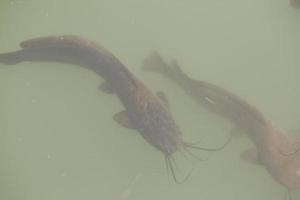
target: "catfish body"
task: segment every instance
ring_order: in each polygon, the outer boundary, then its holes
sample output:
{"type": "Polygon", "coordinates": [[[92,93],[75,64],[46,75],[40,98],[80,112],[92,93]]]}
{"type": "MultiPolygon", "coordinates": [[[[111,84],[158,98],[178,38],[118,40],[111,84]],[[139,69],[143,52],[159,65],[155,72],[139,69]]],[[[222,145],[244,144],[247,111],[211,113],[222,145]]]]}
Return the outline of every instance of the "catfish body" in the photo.
{"type": "Polygon", "coordinates": [[[164,103],[162,98],[162,93],[155,95],[120,62],[114,55],[104,48],[91,41],[79,36],[67,35],[55,36],[43,37],[27,40],[20,43],[21,49],[13,52],[5,53],[0,54],[0,62],[10,65],[16,64],[25,61],[58,62],[77,65],[94,71],[103,78],[106,82],[102,85],[102,89],[107,92],[114,93],[118,96],[125,109],[113,117],[117,122],[127,128],[134,129],[138,131],[146,141],[164,154],[167,167],[171,172],[176,183],[181,183],[187,179],[189,175],[182,181],[178,181],[175,175],[172,163],[173,161],[172,154],[178,150],[183,149],[190,153],[187,148],[197,149],[207,151],[215,151],[223,149],[230,139],[222,146],[215,148],[206,148],[195,146],[195,144],[185,142],[180,131],[167,107],[164,103]]]}
{"type": "Polygon", "coordinates": [[[300,152],[298,152],[300,147],[300,140],[293,138],[284,131],[278,127],[268,119],[255,107],[251,105],[236,95],[216,85],[202,81],[197,81],[190,78],[181,70],[176,61],[171,62],[171,64],[166,63],[158,53],[154,52],[145,59],[143,65],[143,69],[149,71],[156,72],[171,80],[181,87],[187,94],[210,110],[235,124],[238,127],[244,131],[254,143],[256,148],[247,151],[243,154],[249,158],[250,156],[255,157],[257,163],[262,164],[268,171],[272,177],[290,190],[300,190],[300,152]]]}
{"type": "Polygon", "coordinates": [[[0,62],[8,64],[15,64],[25,61],[59,62],[77,65],[92,70],[101,76],[106,81],[105,86],[110,88],[111,91],[117,95],[124,106],[126,110],[114,116],[114,119],[128,128],[138,130],[141,135],[152,145],[161,151],[166,155],[170,155],[176,151],[183,142],[182,135],[166,106],[164,106],[161,100],[155,95],[139,80],[112,54],[104,48],[80,36],[66,35],[61,36],[53,36],[31,39],[20,43],[22,49],[12,52],[0,54],[0,62]]]}

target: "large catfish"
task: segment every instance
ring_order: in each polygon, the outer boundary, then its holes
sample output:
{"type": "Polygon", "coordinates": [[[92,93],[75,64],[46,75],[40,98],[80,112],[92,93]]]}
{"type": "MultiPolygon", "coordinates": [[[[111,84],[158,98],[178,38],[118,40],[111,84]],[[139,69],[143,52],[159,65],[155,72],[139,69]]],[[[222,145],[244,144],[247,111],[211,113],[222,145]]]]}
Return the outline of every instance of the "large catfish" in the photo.
{"type": "Polygon", "coordinates": [[[190,96],[210,110],[230,121],[245,132],[255,144],[256,148],[244,152],[243,155],[252,161],[255,159],[258,163],[262,164],[275,179],[290,190],[300,190],[300,139],[297,139],[289,135],[283,130],[278,127],[270,120],[265,117],[258,109],[251,105],[241,98],[219,86],[203,81],[193,80],[184,73],[179,66],[176,61],[172,61],[170,64],[166,63],[158,53],[154,52],[147,57],[143,63],[143,70],[156,72],[166,77],[177,84],[190,96]]]}
{"type": "Polygon", "coordinates": [[[80,36],[66,35],[54,36],[43,37],[27,40],[20,43],[21,49],[13,52],[5,53],[0,54],[0,62],[11,65],[26,61],[60,62],[78,65],[94,71],[106,80],[102,87],[106,92],[113,92],[118,96],[125,109],[113,117],[118,123],[128,128],[137,130],[147,142],[162,152],[165,156],[167,168],[171,170],[174,180],[179,183],[175,175],[172,163],[172,154],[178,150],[182,149],[186,150],[190,148],[208,151],[214,151],[222,149],[227,143],[217,148],[203,148],[187,142],[185,142],[180,131],[168,109],[164,104],[162,100],[155,95],[120,62],[114,55],[104,48],[80,36]]]}

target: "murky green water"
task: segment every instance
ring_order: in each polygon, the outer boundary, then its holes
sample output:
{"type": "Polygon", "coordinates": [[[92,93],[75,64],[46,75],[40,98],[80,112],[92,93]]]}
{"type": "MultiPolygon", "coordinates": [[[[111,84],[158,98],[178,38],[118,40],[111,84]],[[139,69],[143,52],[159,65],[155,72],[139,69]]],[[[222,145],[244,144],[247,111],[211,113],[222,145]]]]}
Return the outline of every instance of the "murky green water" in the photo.
{"type": "MultiPolygon", "coordinates": [[[[201,108],[173,84],[157,75],[140,71],[141,60],[152,50],[158,50],[168,59],[176,58],[190,76],[220,85],[238,94],[259,108],[268,116],[285,129],[299,129],[300,109],[300,91],[299,87],[300,59],[298,55],[300,51],[300,10],[291,9],[287,0],[249,0],[203,1],[189,0],[185,1],[173,0],[95,0],[91,1],[51,0],[0,0],[0,52],[15,50],[19,42],[32,37],[70,33],[85,36],[96,41],[109,49],[126,64],[130,70],[146,83],[153,91],[162,90],[167,94],[175,118],[182,130],[186,139],[190,141],[201,141],[203,145],[216,146],[220,144],[227,138],[232,126],[201,108]]],[[[21,200],[77,200],[88,199],[138,200],[169,199],[175,200],[188,199],[241,199],[246,200],[261,199],[284,200],[285,189],[280,185],[261,167],[242,162],[239,154],[252,145],[246,136],[234,140],[223,151],[212,154],[196,152],[197,156],[211,158],[205,162],[196,162],[192,157],[187,160],[179,152],[175,155],[181,170],[177,175],[183,177],[191,167],[196,166],[191,178],[184,184],[178,185],[168,182],[162,154],[145,142],[136,131],[128,130],[118,125],[112,120],[112,116],[123,109],[117,98],[98,91],[102,78],[91,72],[76,66],[53,63],[23,63],[13,66],[0,65],[0,129],[1,133],[0,170],[0,199],[21,200]]],[[[300,198],[300,192],[292,192],[293,199],[300,198]]]]}

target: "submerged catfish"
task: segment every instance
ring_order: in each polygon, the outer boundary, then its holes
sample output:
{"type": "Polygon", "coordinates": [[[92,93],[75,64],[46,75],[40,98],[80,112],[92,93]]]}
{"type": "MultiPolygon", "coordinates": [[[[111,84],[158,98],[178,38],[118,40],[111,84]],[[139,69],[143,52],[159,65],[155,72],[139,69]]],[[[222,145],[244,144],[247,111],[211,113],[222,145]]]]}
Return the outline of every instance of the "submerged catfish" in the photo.
{"type": "Polygon", "coordinates": [[[291,190],[300,190],[300,154],[299,150],[300,146],[300,140],[291,137],[284,131],[277,127],[256,108],[232,93],[218,86],[202,81],[193,80],[184,73],[178,65],[176,61],[172,61],[170,64],[166,63],[158,53],[154,52],[145,59],[143,65],[143,70],[151,71],[159,73],[178,84],[184,91],[210,110],[229,120],[245,132],[246,132],[255,145],[257,149],[247,150],[243,155],[256,160],[265,167],[272,176],[284,186],[291,190]]]}
{"type": "Polygon", "coordinates": [[[159,98],[155,95],[139,80],[111,53],[104,48],[82,37],[69,35],[62,36],[53,36],[37,38],[25,41],[20,43],[21,49],[13,52],[0,54],[0,62],[5,63],[10,65],[19,63],[25,61],[40,61],[59,62],[73,64],[90,69],[104,78],[105,84],[101,87],[108,92],[116,93],[126,110],[114,115],[114,120],[125,127],[137,130],[143,137],[148,142],[164,154],[167,166],[167,169],[171,170],[174,181],[179,182],[175,175],[172,163],[172,154],[178,150],[182,149],[187,150],[191,148],[209,151],[214,151],[222,149],[226,144],[217,148],[203,148],[184,141],[181,133],[170,113],[168,109],[159,98]]]}

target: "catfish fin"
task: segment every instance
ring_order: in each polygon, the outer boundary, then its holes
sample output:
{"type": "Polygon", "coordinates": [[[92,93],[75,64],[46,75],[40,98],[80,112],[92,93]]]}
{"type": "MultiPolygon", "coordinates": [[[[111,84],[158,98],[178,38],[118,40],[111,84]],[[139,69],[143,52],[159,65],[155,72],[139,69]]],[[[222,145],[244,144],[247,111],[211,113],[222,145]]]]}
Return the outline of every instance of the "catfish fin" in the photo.
{"type": "Polygon", "coordinates": [[[172,68],[175,69],[180,72],[183,73],[183,72],[180,67],[177,60],[175,59],[174,59],[170,61],[170,66],[174,67],[172,68]]]}
{"type": "Polygon", "coordinates": [[[159,96],[159,98],[168,109],[170,107],[169,104],[168,100],[164,92],[160,91],[157,91],[156,94],[158,98],[159,96]]]}
{"type": "Polygon", "coordinates": [[[106,82],[102,82],[104,83],[100,84],[99,89],[103,92],[109,94],[110,94],[114,93],[113,88],[106,82]]]}
{"type": "Polygon", "coordinates": [[[173,69],[175,71],[179,74],[182,74],[187,77],[187,74],[184,73],[179,64],[177,60],[175,59],[174,59],[170,61],[170,65],[173,69]]]}
{"type": "Polygon", "coordinates": [[[142,65],[142,70],[146,71],[157,72],[165,72],[168,67],[168,65],[163,59],[160,54],[156,51],[154,51],[151,53],[143,60],[142,65]]]}
{"type": "Polygon", "coordinates": [[[261,163],[257,153],[257,150],[253,148],[245,150],[241,155],[241,158],[249,163],[254,164],[260,165],[261,163]]]}
{"type": "Polygon", "coordinates": [[[132,123],[128,115],[128,113],[125,109],[124,111],[122,111],[114,115],[113,118],[117,123],[126,128],[131,129],[135,129],[135,128],[132,123]]]}
{"type": "Polygon", "coordinates": [[[175,59],[171,60],[169,67],[172,69],[172,72],[188,80],[192,81],[192,79],[183,71],[178,63],[179,62],[175,59]]]}

